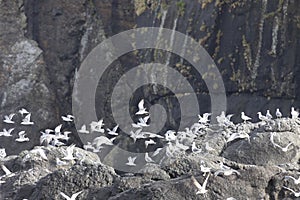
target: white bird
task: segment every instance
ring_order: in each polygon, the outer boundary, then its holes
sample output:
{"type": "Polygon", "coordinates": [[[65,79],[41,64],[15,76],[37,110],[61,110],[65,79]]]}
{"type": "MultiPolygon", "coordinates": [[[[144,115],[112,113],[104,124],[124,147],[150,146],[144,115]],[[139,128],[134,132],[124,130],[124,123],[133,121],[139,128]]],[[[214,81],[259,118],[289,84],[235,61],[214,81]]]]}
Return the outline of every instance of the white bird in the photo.
{"type": "Polygon", "coordinates": [[[273,117],[270,112],[270,110],[267,110],[266,115],[266,116],[270,121],[273,117]]]}
{"type": "Polygon", "coordinates": [[[45,143],[43,142],[46,141],[46,145],[49,145],[51,141],[55,138],[55,135],[47,133],[41,132],[42,134],[40,137],[40,144],[41,144],[45,143]]]}
{"type": "Polygon", "coordinates": [[[94,146],[90,143],[92,142],[87,142],[87,144],[85,145],[83,145],[83,147],[85,150],[89,150],[89,149],[93,151],[95,150],[94,146]]]}
{"type": "Polygon", "coordinates": [[[134,140],[134,144],[135,143],[137,139],[143,139],[147,137],[145,135],[141,133],[142,131],[142,129],[137,129],[139,130],[134,131],[136,132],[130,131],[130,137],[134,140]]]}
{"type": "Polygon", "coordinates": [[[113,145],[112,139],[110,139],[105,136],[100,136],[98,137],[97,137],[94,139],[92,144],[96,146],[94,147],[97,148],[97,149],[101,147],[99,146],[108,145],[113,145]]]}
{"type": "Polygon", "coordinates": [[[148,154],[148,152],[146,152],[145,155],[145,160],[147,163],[151,163],[155,162],[148,154]]]}
{"type": "Polygon", "coordinates": [[[247,116],[246,116],[244,112],[241,112],[241,117],[244,122],[251,120],[253,118],[251,118],[247,116]]]}
{"type": "Polygon", "coordinates": [[[5,172],[5,176],[11,176],[15,174],[11,172],[5,165],[1,165],[2,170],[5,172]]]}
{"type": "Polygon", "coordinates": [[[139,122],[135,123],[137,124],[133,123],[132,126],[135,128],[139,128],[148,127],[149,125],[148,126],[147,122],[150,116],[147,116],[143,118],[139,118],[139,122]]]}
{"type": "Polygon", "coordinates": [[[153,157],[159,154],[160,152],[163,148],[158,148],[153,152],[152,157],[153,157]]]}
{"type": "Polygon", "coordinates": [[[88,132],[86,125],[82,125],[81,129],[77,131],[80,133],[87,134],[89,134],[89,130],[88,132]]]}
{"type": "Polygon", "coordinates": [[[209,173],[206,178],[202,185],[198,182],[194,176],[191,177],[193,183],[196,187],[198,190],[196,193],[196,195],[200,194],[204,194],[207,193],[208,189],[207,191],[206,187],[208,180],[208,179],[210,175],[210,173],[209,173]]]}
{"type": "Polygon", "coordinates": [[[211,113],[204,113],[202,118],[200,114],[199,116],[198,114],[199,120],[198,122],[202,124],[207,124],[209,122],[209,118],[208,120],[209,116],[211,116],[211,113]]]}
{"type": "Polygon", "coordinates": [[[69,114],[66,116],[61,116],[62,120],[68,122],[72,122],[74,120],[74,116],[69,114]]]}
{"type": "Polygon", "coordinates": [[[192,146],[191,148],[193,153],[200,153],[202,150],[196,147],[195,141],[194,143],[193,141],[192,146]]]}
{"type": "Polygon", "coordinates": [[[70,197],[65,194],[66,193],[60,192],[60,195],[64,197],[65,199],[70,200],[76,200],[76,198],[84,191],[79,191],[81,192],[78,192],[74,194],[70,197]]]}
{"type": "Polygon", "coordinates": [[[42,158],[45,160],[49,160],[48,159],[44,150],[40,148],[37,148],[32,150],[29,152],[36,154],[37,154],[42,158]]]}
{"type": "Polygon", "coordinates": [[[102,128],[105,124],[103,123],[103,119],[101,119],[97,122],[94,121],[90,123],[91,128],[91,132],[96,132],[103,133],[106,131],[102,128]]]}
{"type": "Polygon", "coordinates": [[[222,173],[224,176],[229,176],[235,173],[238,175],[240,175],[240,173],[236,170],[229,168],[230,169],[226,168],[223,168],[218,170],[213,174],[216,176],[217,176],[222,173]]]}
{"type": "Polygon", "coordinates": [[[29,140],[28,136],[27,138],[26,135],[25,131],[21,131],[18,133],[19,137],[20,138],[16,138],[15,141],[22,143],[23,142],[28,142],[29,140]]]}
{"type": "Polygon", "coordinates": [[[278,107],[276,110],[276,114],[275,112],[277,118],[281,118],[282,117],[282,113],[280,111],[278,107]]]}
{"type": "Polygon", "coordinates": [[[0,151],[0,159],[2,159],[6,157],[7,156],[5,148],[1,148],[0,151]]]}
{"type": "Polygon", "coordinates": [[[291,141],[290,143],[285,146],[287,147],[282,147],[274,142],[273,144],[275,144],[273,145],[279,148],[284,152],[287,152],[289,150],[289,146],[293,144],[291,141]]]}
{"type": "Polygon", "coordinates": [[[291,111],[292,119],[297,119],[299,115],[299,112],[294,109],[294,107],[291,107],[291,111]]]}
{"type": "Polygon", "coordinates": [[[59,141],[57,137],[55,137],[51,140],[50,144],[53,146],[59,147],[65,145],[65,143],[60,141],[59,141]]]}
{"type": "Polygon", "coordinates": [[[265,116],[261,114],[263,113],[259,112],[257,113],[258,115],[259,120],[264,121],[268,121],[269,119],[265,116]]]}
{"type": "Polygon", "coordinates": [[[291,176],[285,176],[285,180],[290,179],[291,179],[295,182],[293,183],[297,185],[300,183],[300,177],[299,175],[298,179],[295,178],[291,176]]]}
{"type": "Polygon", "coordinates": [[[12,120],[15,115],[13,112],[12,114],[4,116],[4,118],[3,122],[10,124],[14,124],[15,122],[12,120]]]}
{"type": "Polygon", "coordinates": [[[283,188],[284,188],[292,192],[293,192],[294,196],[296,197],[300,197],[300,192],[296,192],[293,190],[287,187],[283,186],[283,188]]]}
{"type": "Polygon", "coordinates": [[[175,141],[177,137],[175,134],[177,132],[170,130],[168,130],[165,134],[165,139],[168,141],[175,141]]]}
{"type": "Polygon", "coordinates": [[[150,112],[146,111],[146,108],[144,106],[144,99],[142,99],[138,104],[138,110],[139,108],[138,112],[135,113],[135,115],[142,115],[147,114],[150,112]]]}
{"type": "Polygon", "coordinates": [[[0,136],[11,137],[12,135],[11,134],[14,129],[15,128],[12,128],[8,130],[5,129],[5,127],[1,133],[0,131],[0,136]]]}
{"type": "Polygon", "coordinates": [[[137,157],[133,157],[129,156],[128,159],[128,163],[127,161],[126,165],[131,166],[136,166],[136,164],[134,163],[137,157]]]}
{"type": "Polygon", "coordinates": [[[74,160],[75,159],[73,155],[75,144],[71,144],[73,145],[67,147],[65,151],[63,151],[65,157],[61,159],[66,160],[74,160]]]}
{"type": "Polygon", "coordinates": [[[55,134],[58,135],[61,133],[62,124],[61,124],[57,126],[56,127],[54,130],[55,134]]]}
{"type": "Polygon", "coordinates": [[[30,122],[31,114],[32,113],[30,113],[26,115],[24,119],[23,117],[21,124],[24,125],[32,125],[35,123],[31,121],[30,122]]]}
{"type": "Polygon", "coordinates": [[[156,144],[156,142],[154,140],[150,139],[151,140],[146,140],[145,143],[146,148],[147,148],[149,144],[156,144]]]}
{"type": "Polygon", "coordinates": [[[165,138],[162,136],[154,133],[142,131],[141,134],[145,136],[147,138],[165,138]]]}
{"type": "Polygon", "coordinates": [[[29,114],[29,112],[24,108],[23,108],[18,111],[22,116],[25,114],[29,114]]]}
{"type": "Polygon", "coordinates": [[[228,138],[226,142],[228,143],[233,141],[237,139],[242,139],[247,138],[248,140],[249,141],[250,141],[250,137],[247,133],[241,132],[243,133],[234,133],[228,138]]]}
{"type": "Polygon", "coordinates": [[[108,128],[107,129],[109,135],[112,135],[117,136],[118,135],[117,130],[119,126],[120,125],[116,125],[112,130],[108,128]]]}

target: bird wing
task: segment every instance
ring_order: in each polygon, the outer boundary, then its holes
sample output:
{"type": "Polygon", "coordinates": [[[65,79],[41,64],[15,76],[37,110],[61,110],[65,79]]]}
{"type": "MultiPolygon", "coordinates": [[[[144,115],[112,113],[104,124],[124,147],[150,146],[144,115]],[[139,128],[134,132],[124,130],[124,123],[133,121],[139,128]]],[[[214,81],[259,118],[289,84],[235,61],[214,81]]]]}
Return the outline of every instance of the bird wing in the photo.
{"type": "Polygon", "coordinates": [[[118,124],[113,128],[113,132],[117,133],[116,132],[119,126],[118,124]]]}
{"type": "Polygon", "coordinates": [[[198,181],[196,180],[194,176],[191,176],[192,181],[195,186],[196,186],[199,191],[202,187],[198,181]]]}
{"type": "Polygon", "coordinates": [[[62,125],[63,124],[61,124],[57,126],[54,130],[57,134],[58,133],[61,131],[62,125]]]}
{"type": "Polygon", "coordinates": [[[2,169],[5,173],[7,175],[13,174],[12,173],[5,165],[1,165],[2,169]]]}
{"type": "Polygon", "coordinates": [[[23,120],[25,122],[29,122],[31,117],[31,113],[30,113],[28,114],[27,114],[23,120]]]}
{"type": "Polygon", "coordinates": [[[64,197],[65,199],[70,200],[71,200],[71,198],[62,192],[60,192],[60,195],[64,197]]]}
{"type": "Polygon", "coordinates": [[[209,172],[204,182],[203,183],[203,188],[207,188],[206,187],[208,180],[208,179],[210,175],[210,174],[209,172]]]}
{"type": "Polygon", "coordinates": [[[80,191],[72,195],[71,200],[75,200],[76,199],[78,195],[79,195],[84,191],[80,191]]]}
{"type": "Polygon", "coordinates": [[[11,121],[12,119],[13,118],[15,114],[13,113],[8,116],[11,121]]]}
{"type": "Polygon", "coordinates": [[[26,131],[21,131],[18,133],[19,137],[21,137],[26,135],[25,132],[26,131]]]}
{"type": "Polygon", "coordinates": [[[142,99],[138,104],[138,106],[139,110],[143,110],[144,108],[144,99],[142,99]]]}

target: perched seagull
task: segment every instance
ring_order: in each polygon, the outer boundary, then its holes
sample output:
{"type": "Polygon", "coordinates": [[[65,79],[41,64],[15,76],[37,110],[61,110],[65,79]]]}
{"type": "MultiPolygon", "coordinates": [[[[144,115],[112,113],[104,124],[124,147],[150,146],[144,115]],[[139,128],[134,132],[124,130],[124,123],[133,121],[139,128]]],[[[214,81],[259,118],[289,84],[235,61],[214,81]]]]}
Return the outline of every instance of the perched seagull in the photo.
{"type": "Polygon", "coordinates": [[[245,124],[245,122],[250,120],[253,118],[251,118],[247,116],[246,116],[244,112],[241,112],[241,117],[245,124]]]}
{"type": "Polygon", "coordinates": [[[70,197],[65,194],[66,193],[60,192],[60,195],[64,197],[65,199],[70,200],[76,200],[76,198],[84,191],[79,191],[81,192],[78,192],[74,194],[70,197]]]}
{"type": "Polygon", "coordinates": [[[208,179],[210,175],[211,174],[208,174],[205,180],[202,185],[196,180],[194,176],[191,177],[193,183],[196,187],[198,190],[196,193],[196,195],[200,194],[204,194],[207,193],[208,190],[206,190],[206,186],[208,181],[208,179]]]}
{"type": "Polygon", "coordinates": [[[285,176],[285,178],[283,179],[288,180],[286,179],[291,179],[295,182],[293,183],[297,185],[300,183],[300,175],[297,180],[296,178],[295,178],[291,176],[285,176]]]}
{"type": "Polygon", "coordinates": [[[268,121],[269,119],[265,116],[261,114],[263,113],[259,112],[257,113],[258,115],[259,120],[264,121],[268,121]]]}
{"type": "Polygon", "coordinates": [[[154,140],[150,139],[151,140],[146,140],[145,143],[146,148],[147,148],[149,144],[156,144],[156,142],[154,140]]]}
{"type": "Polygon", "coordinates": [[[30,122],[31,114],[32,113],[30,113],[26,115],[24,119],[23,118],[21,124],[24,125],[32,125],[35,123],[31,121],[30,122]]]}
{"type": "Polygon", "coordinates": [[[12,128],[8,130],[5,129],[5,127],[1,133],[0,131],[0,136],[11,137],[12,135],[11,134],[14,129],[15,128],[12,128]]]}
{"type": "Polygon", "coordinates": [[[15,141],[23,143],[21,142],[28,142],[29,140],[28,136],[27,138],[26,135],[25,131],[21,131],[18,133],[19,137],[20,138],[16,138],[15,141]]]}
{"type": "Polygon", "coordinates": [[[37,154],[42,158],[45,160],[49,160],[48,159],[44,150],[40,148],[37,148],[32,150],[29,152],[36,154],[37,154]]]}
{"type": "Polygon", "coordinates": [[[280,111],[278,107],[276,110],[276,114],[275,112],[277,118],[281,118],[282,117],[282,113],[280,111]]]}
{"type": "Polygon", "coordinates": [[[193,141],[192,146],[191,148],[193,153],[200,153],[202,150],[196,147],[195,141],[194,143],[193,141]]]}
{"type": "Polygon", "coordinates": [[[106,131],[102,128],[105,124],[103,123],[103,119],[101,119],[97,122],[94,121],[90,123],[91,128],[91,132],[96,132],[103,133],[106,131]]]}
{"type": "Polygon", "coordinates": [[[147,116],[143,118],[139,118],[139,122],[135,123],[137,124],[133,123],[132,126],[135,128],[139,128],[148,127],[149,125],[148,126],[147,122],[150,116],[147,116]]]}
{"type": "Polygon", "coordinates": [[[68,122],[72,122],[74,120],[74,116],[69,114],[66,116],[61,116],[62,120],[68,122]]]}
{"type": "Polygon", "coordinates": [[[1,148],[0,151],[0,159],[2,159],[6,157],[7,156],[5,148],[1,148]]]}
{"type": "Polygon", "coordinates": [[[294,107],[291,107],[291,111],[292,119],[297,119],[299,115],[299,112],[294,109],[294,107]]]}
{"type": "Polygon", "coordinates": [[[165,134],[165,139],[168,141],[175,141],[177,138],[178,137],[174,134],[177,132],[170,130],[168,130],[165,134]]]}
{"type": "Polygon", "coordinates": [[[12,114],[4,116],[5,119],[2,121],[8,124],[12,124],[16,123],[12,120],[15,115],[13,112],[12,114]]]}
{"type": "Polygon", "coordinates": [[[137,157],[133,157],[129,156],[128,159],[128,163],[127,161],[126,165],[131,166],[136,166],[136,164],[134,163],[137,157]]]}
{"type": "Polygon", "coordinates": [[[266,116],[270,121],[273,117],[270,112],[270,110],[267,110],[266,115],[266,116]]]}
{"type": "Polygon", "coordinates": [[[135,115],[140,115],[149,114],[148,110],[147,112],[146,109],[144,106],[144,99],[142,99],[138,104],[138,110],[139,108],[138,112],[135,113],[135,115]]]}
{"type": "Polygon", "coordinates": [[[162,149],[163,148],[158,148],[153,152],[152,157],[153,157],[159,154],[162,149]]]}
{"type": "Polygon", "coordinates": [[[75,158],[74,159],[73,155],[75,144],[71,144],[73,145],[67,147],[66,149],[67,150],[63,152],[65,156],[65,157],[61,159],[66,160],[74,160],[75,158]]]}
{"type": "Polygon", "coordinates": [[[82,125],[81,129],[77,131],[80,133],[87,134],[89,134],[89,130],[88,132],[86,125],[82,125]]]}
{"type": "Polygon", "coordinates": [[[286,147],[282,147],[274,142],[273,144],[275,144],[273,145],[279,148],[284,152],[287,152],[289,150],[289,146],[293,144],[291,141],[289,144],[288,143],[286,147]]]}
{"type": "Polygon", "coordinates": [[[148,154],[148,152],[146,152],[145,155],[145,160],[147,163],[151,163],[155,162],[148,154]]]}
{"type": "Polygon", "coordinates": [[[113,145],[112,139],[110,139],[105,136],[100,136],[98,137],[97,137],[94,139],[92,144],[96,146],[95,147],[98,149],[100,146],[107,145],[113,145]]]}
{"type": "Polygon", "coordinates": [[[112,135],[117,136],[118,135],[117,130],[119,126],[120,125],[116,125],[111,131],[108,127],[107,130],[109,135],[112,135]]]}
{"type": "Polygon", "coordinates": [[[283,188],[284,188],[292,192],[293,192],[294,196],[296,197],[300,197],[300,192],[296,192],[293,190],[287,187],[283,186],[283,188]]]}
{"type": "Polygon", "coordinates": [[[208,120],[209,116],[211,116],[211,113],[204,113],[202,117],[200,116],[202,115],[198,115],[199,119],[198,123],[199,122],[201,124],[207,124],[209,122],[209,118],[208,120]]]}
{"type": "Polygon", "coordinates": [[[30,114],[29,113],[25,108],[23,108],[18,111],[22,116],[26,114],[30,114]]]}

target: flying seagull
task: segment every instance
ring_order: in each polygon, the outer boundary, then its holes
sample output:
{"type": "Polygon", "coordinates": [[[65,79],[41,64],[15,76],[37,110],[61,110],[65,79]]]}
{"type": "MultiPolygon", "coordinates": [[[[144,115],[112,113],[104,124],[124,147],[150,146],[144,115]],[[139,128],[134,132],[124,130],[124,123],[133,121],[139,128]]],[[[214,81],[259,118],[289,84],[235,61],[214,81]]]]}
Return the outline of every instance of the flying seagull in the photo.
{"type": "Polygon", "coordinates": [[[8,124],[12,124],[16,123],[12,120],[15,115],[13,112],[12,114],[4,116],[5,119],[2,121],[8,124]]]}
{"type": "Polygon", "coordinates": [[[196,193],[196,195],[200,194],[204,194],[207,193],[208,189],[207,191],[206,187],[208,180],[208,179],[210,175],[210,173],[209,173],[206,178],[202,185],[198,182],[194,176],[191,177],[193,183],[196,187],[198,190],[196,193]]]}
{"type": "Polygon", "coordinates": [[[65,194],[66,193],[60,192],[60,195],[64,197],[65,199],[70,200],[76,200],[76,198],[84,191],[79,191],[81,192],[78,192],[74,194],[70,197],[65,194]]]}
{"type": "Polygon", "coordinates": [[[15,128],[12,128],[8,130],[5,129],[5,127],[1,133],[0,131],[0,136],[11,137],[12,135],[11,134],[14,129],[15,128]]]}
{"type": "Polygon", "coordinates": [[[138,110],[139,108],[138,112],[135,113],[135,115],[142,115],[147,114],[150,112],[146,111],[146,108],[144,106],[144,99],[142,99],[138,104],[138,110]]]}
{"type": "Polygon", "coordinates": [[[19,137],[20,138],[16,138],[15,141],[22,143],[23,142],[28,142],[29,140],[28,136],[27,138],[26,135],[25,131],[21,131],[18,133],[19,137]]]}
{"type": "Polygon", "coordinates": [[[25,108],[21,108],[18,112],[23,116],[25,114],[29,114],[29,113],[25,108]]]}
{"type": "Polygon", "coordinates": [[[66,116],[61,116],[62,120],[68,122],[72,122],[74,120],[74,116],[69,114],[66,116]]]}
{"type": "Polygon", "coordinates": [[[136,166],[136,164],[134,163],[137,157],[133,157],[129,156],[128,159],[128,163],[127,161],[126,165],[131,166],[136,166]]]}
{"type": "Polygon", "coordinates": [[[74,160],[75,158],[74,159],[73,155],[75,144],[71,144],[73,145],[67,147],[66,149],[67,150],[63,152],[65,156],[65,157],[61,159],[66,160],[74,160]]]}
{"type": "Polygon", "coordinates": [[[88,132],[86,125],[82,125],[81,129],[77,131],[80,133],[87,134],[89,134],[89,130],[88,132]]]}
{"type": "Polygon", "coordinates": [[[30,122],[31,114],[32,113],[30,113],[26,115],[24,119],[23,118],[21,124],[24,125],[32,125],[35,123],[31,121],[30,122]]]}
{"type": "Polygon", "coordinates": [[[107,129],[109,135],[112,135],[117,136],[118,135],[117,130],[119,126],[120,125],[116,125],[112,130],[108,128],[107,129]]]}

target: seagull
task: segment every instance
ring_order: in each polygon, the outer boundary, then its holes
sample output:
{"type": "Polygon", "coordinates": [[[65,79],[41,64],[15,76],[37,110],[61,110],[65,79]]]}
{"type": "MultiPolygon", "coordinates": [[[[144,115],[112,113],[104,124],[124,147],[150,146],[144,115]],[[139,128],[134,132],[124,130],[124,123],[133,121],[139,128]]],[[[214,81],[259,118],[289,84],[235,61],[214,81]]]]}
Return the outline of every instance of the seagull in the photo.
{"type": "Polygon", "coordinates": [[[146,152],[145,155],[145,160],[147,163],[151,163],[155,162],[148,154],[148,152],[146,152]]]}
{"type": "Polygon", "coordinates": [[[61,133],[62,124],[58,125],[54,130],[55,134],[58,135],[61,133]]]}
{"type": "Polygon", "coordinates": [[[139,118],[139,122],[135,124],[133,122],[132,126],[135,128],[139,128],[148,127],[149,125],[148,126],[147,122],[150,116],[147,116],[143,118],[139,118]]]}
{"type": "Polygon", "coordinates": [[[258,114],[258,118],[262,121],[268,121],[269,119],[265,116],[261,114],[263,113],[259,112],[256,114],[258,114]]]}
{"type": "Polygon", "coordinates": [[[199,116],[198,114],[199,120],[198,122],[202,124],[207,124],[209,122],[209,118],[208,120],[209,116],[211,116],[211,113],[204,113],[202,118],[200,114],[199,116]]]}
{"type": "Polygon", "coordinates": [[[129,156],[128,159],[128,163],[127,161],[126,165],[131,166],[136,166],[136,164],[134,163],[137,157],[133,157],[129,156]]]}
{"type": "Polygon", "coordinates": [[[25,132],[26,131],[21,131],[18,133],[19,137],[20,138],[16,138],[15,141],[22,143],[23,142],[28,142],[29,140],[28,136],[27,138],[25,132]]]}
{"type": "Polygon", "coordinates": [[[113,139],[110,139],[105,136],[101,136],[97,137],[94,139],[92,144],[96,146],[97,149],[104,144],[105,145],[113,145],[113,139]]]}
{"type": "Polygon", "coordinates": [[[29,113],[25,108],[21,108],[18,112],[23,116],[25,114],[29,114],[29,113]]]}
{"type": "Polygon", "coordinates": [[[151,140],[146,140],[145,143],[146,148],[147,148],[149,144],[156,144],[156,142],[154,140],[150,139],[151,140]]]}
{"type": "Polygon", "coordinates": [[[91,128],[91,132],[96,132],[103,133],[106,131],[102,128],[105,124],[103,123],[103,119],[101,119],[97,122],[94,121],[90,123],[91,128]]]}
{"type": "Polygon", "coordinates": [[[139,108],[138,112],[135,113],[135,115],[140,115],[149,114],[148,110],[147,112],[146,109],[144,106],[144,99],[142,99],[138,104],[138,110],[139,108]]]}
{"type": "Polygon", "coordinates": [[[270,114],[270,110],[267,110],[266,115],[266,117],[270,120],[274,117],[270,114]]]}
{"type": "Polygon", "coordinates": [[[6,157],[7,156],[5,148],[1,148],[0,151],[0,159],[2,159],[6,157]]]}
{"type": "Polygon", "coordinates": [[[79,195],[84,191],[79,191],[81,192],[78,192],[74,194],[70,197],[65,194],[66,193],[60,192],[60,195],[64,197],[65,199],[70,200],[76,200],[76,199],[78,196],[79,195]]]}
{"type": "Polygon", "coordinates": [[[87,134],[89,134],[89,130],[88,132],[86,125],[82,125],[81,129],[77,131],[80,133],[87,134]]]}
{"type": "Polygon", "coordinates": [[[292,192],[293,192],[294,196],[296,197],[300,197],[300,192],[296,192],[293,190],[287,187],[283,186],[283,188],[284,188],[292,192]]]}
{"type": "Polygon", "coordinates": [[[91,150],[95,150],[95,149],[91,143],[92,142],[87,142],[87,144],[82,146],[84,147],[83,148],[86,150],[90,149],[91,150]]]}
{"type": "Polygon", "coordinates": [[[294,119],[298,118],[299,114],[300,113],[293,108],[295,107],[291,107],[291,111],[292,119],[294,119]]]}
{"type": "Polygon", "coordinates": [[[204,194],[207,193],[208,190],[206,190],[206,186],[208,181],[208,179],[210,175],[211,174],[208,174],[205,180],[205,182],[204,180],[202,187],[200,184],[193,175],[191,178],[193,183],[196,187],[198,190],[196,193],[196,195],[200,194],[204,194]]]}
{"type": "Polygon", "coordinates": [[[116,125],[111,131],[108,127],[107,130],[109,135],[112,135],[117,136],[118,135],[117,130],[119,126],[120,125],[116,125]]]}
{"type": "Polygon", "coordinates": [[[24,119],[23,118],[21,124],[24,125],[32,125],[35,123],[31,121],[30,122],[31,114],[32,113],[30,113],[26,115],[24,119]]]}
{"type": "Polygon", "coordinates": [[[300,183],[300,175],[297,180],[296,178],[295,178],[291,176],[285,176],[285,178],[283,179],[288,180],[286,179],[291,179],[295,182],[293,183],[297,185],[300,183]]]}
{"type": "Polygon", "coordinates": [[[72,144],[72,145],[67,147],[65,152],[64,150],[63,152],[65,156],[65,157],[61,159],[66,160],[72,160],[76,159],[73,157],[73,153],[75,145],[76,144],[72,144]]]}
{"type": "Polygon", "coordinates": [[[57,147],[65,145],[65,143],[64,143],[60,141],[59,141],[57,137],[54,137],[52,141],[51,139],[51,142],[50,142],[52,146],[56,146],[57,147]]]}
{"type": "Polygon", "coordinates": [[[152,157],[153,157],[159,154],[159,152],[164,148],[158,148],[153,152],[152,157]]]}
{"type": "Polygon", "coordinates": [[[177,136],[174,134],[177,132],[170,130],[168,130],[165,134],[165,139],[168,141],[173,141],[177,139],[177,136]]]}
{"type": "Polygon", "coordinates": [[[146,137],[145,135],[141,133],[142,131],[142,129],[137,129],[139,130],[134,131],[136,132],[130,131],[130,137],[134,140],[134,144],[135,143],[137,139],[147,138],[146,137]]]}
{"type": "Polygon", "coordinates": [[[12,135],[11,134],[14,129],[15,128],[12,128],[8,130],[5,129],[5,127],[1,133],[0,131],[0,136],[11,137],[12,135]]]}
{"type": "Polygon", "coordinates": [[[40,137],[40,144],[43,144],[44,141],[46,141],[46,145],[49,145],[51,141],[55,138],[55,135],[47,133],[46,131],[46,133],[42,132],[41,131],[42,135],[40,137]]]}
{"type": "Polygon", "coordinates": [[[247,116],[246,116],[244,112],[241,112],[241,117],[245,124],[245,122],[250,120],[253,118],[251,118],[247,116]]]}
{"type": "Polygon", "coordinates": [[[5,119],[2,121],[8,124],[12,124],[16,123],[12,120],[15,115],[13,112],[12,114],[4,116],[5,119]]]}
{"type": "Polygon", "coordinates": [[[284,152],[286,152],[290,149],[288,149],[290,145],[294,144],[291,142],[289,144],[288,143],[286,147],[282,147],[274,142],[274,144],[273,142],[274,146],[276,146],[282,150],[284,152]]]}
{"type": "Polygon", "coordinates": [[[237,139],[242,139],[247,138],[248,140],[249,141],[250,141],[250,137],[247,133],[241,132],[243,133],[234,133],[228,138],[226,142],[228,143],[233,141],[237,139]]]}
{"type": "Polygon", "coordinates": [[[236,170],[229,168],[230,169],[226,168],[223,168],[218,170],[213,174],[216,176],[217,176],[222,173],[223,173],[224,176],[228,176],[234,174],[232,173],[237,173],[235,174],[240,175],[240,173],[236,170]]]}
{"type": "Polygon", "coordinates": [[[193,141],[192,146],[191,148],[193,153],[200,153],[202,150],[196,147],[195,141],[194,143],[193,141]]]}
{"type": "Polygon", "coordinates": [[[66,116],[61,116],[62,120],[68,122],[72,122],[74,120],[74,116],[69,114],[66,116]]]}
{"type": "Polygon", "coordinates": [[[37,148],[32,150],[29,152],[40,155],[40,157],[44,159],[44,160],[48,160],[47,156],[46,155],[44,150],[40,148],[37,148]]]}
{"type": "Polygon", "coordinates": [[[282,117],[282,113],[280,111],[278,107],[276,110],[276,114],[275,112],[277,118],[281,118],[282,117]]]}

